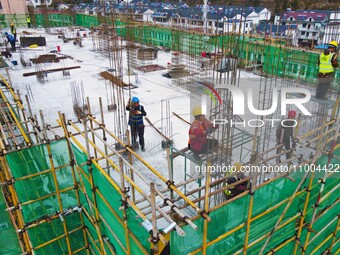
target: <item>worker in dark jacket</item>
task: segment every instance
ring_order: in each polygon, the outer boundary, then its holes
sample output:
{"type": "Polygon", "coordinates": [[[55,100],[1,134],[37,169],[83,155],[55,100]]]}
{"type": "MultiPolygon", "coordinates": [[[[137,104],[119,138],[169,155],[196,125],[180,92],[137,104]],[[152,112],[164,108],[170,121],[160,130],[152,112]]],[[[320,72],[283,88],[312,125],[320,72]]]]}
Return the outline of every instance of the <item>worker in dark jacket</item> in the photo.
{"type": "Polygon", "coordinates": [[[133,97],[130,101],[130,98],[126,107],[126,110],[129,111],[129,120],[128,124],[130,125],[131,131],[131,140],[133,148],[137,148],[138,144],[137,143],[137,134],[139,138],[139,142],[142,151],[146,151],[145,150],[144,131],[145,127],[143,120],[143,117],[146,116],[146,113],[143,106],[139,104],[139,100],[137,97],[133,97]]]}
{"type": "MultiPolygon", "coordinates": [[[[283,145],[287,151],[291,149],[291,144],[293,141],[293,129],[295,122],[293,119],[296,117],[296,111],[291,109],[288,113],[288,120],[284,122],[285,126],[284,126],[280,123],[276,131],[277,146],[278,145],[283,144],[283,145]]],[[[286,155],[286,159],[290,159],[292,156],[292,152],[288,152],[286,155]]],[[[283,148],[284,147],[280,147],[277,151],[277,154],[281,153],[283,148]]],[[[277,163],[281,163],[280,156],[278,157],[277,158],[277,163]]],[[[294,143],[292,147],[295,147],[294,143]]]]}
{"type": "Polygon", "coordinates": [[[318,59],[319,70],[318,77],[318,84],[316,94],[316,98],[319,99],[325,99],[328,90],[331,85],[332,82],[334,77],[335,69],[338,65],[337,55],[336,52],[338,45],[339,44],[335,41],[331,41],[329,44],[327,49],[322,53],[320,55],[318,59]]]}
{"type": "MultiPolygon", "coordinates": [[[[242,193],[251,187],[251,184],[249,180],[238,184],[238,185],[228,187],[231,185],[241,180],[246,178],[245,174],[242,172],[242,168],[243,166],[241,163],[237,162],[233,165],[233,171],[236,171],[237,173],[236,175],[231,177],[227,179],[226,184],[226,186],[229,188],[224,190],[224,193],[227,200],[238,195],[242,193]]],[[[228,175],[231,173],[227,173],[228,175]]]]}
{"type": "Polygon", "coordinates": [[[13,52],[14,51],[16,50],[15,45],[15,40],[13,36],[14,35],[12,35],[7,32],[5,32],[6,40],[7,38],[6,45],[7,46],[9,42],[11,44],[11,48],[13,52]]]}

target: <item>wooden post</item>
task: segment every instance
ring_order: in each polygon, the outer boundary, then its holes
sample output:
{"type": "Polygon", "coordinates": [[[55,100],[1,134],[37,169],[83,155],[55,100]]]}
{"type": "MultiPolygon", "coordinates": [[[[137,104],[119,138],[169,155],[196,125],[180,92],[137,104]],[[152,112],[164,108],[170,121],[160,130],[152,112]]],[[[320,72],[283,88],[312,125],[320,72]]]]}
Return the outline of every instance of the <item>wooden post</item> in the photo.
{"type": "Polygon", "coordinates": [[[122,158],[120,156],[119,160],[120,176],[121,184],[122,202],[122,206],[124,218],[123,220],[124,226],[125,236],[126,242],[127,254],[129,254],[131,253],[129,236],[128,219],[126,210],[128,206],[126,194],[128,190],[125,186],[124,171],[124,166],[122,158]]]}
{"type": "MultiPolygon", "coordinates": [[[[103,98],[99,97],[100,117],[101,115],[101,124],[104,126],[105,125],[103,109],[102,99],[103,98]]],[[[108,140],[107,139],[106,137],[106,133],[104,129],[102,129],[102,132],[104,141],[108,140]]],[[[106,168],[108,172],[109,176],[110,174],[110,172],[108,160],[106,160],[106,168]]],[[[105,155],[108,155],[108,147],[105,143],[104,146],[105,155]]]]}
{"type": "Polygon", "coordinates": [[[153,249],[153,254],[155,255],[159,254],[158,243],[159,240],[158,235],[157,223],[156,216],[156,197],[155,186],[154,182],[151,182],[150,184],[151,200],[152,218],[152,237],[151,241],[153,249]]]}

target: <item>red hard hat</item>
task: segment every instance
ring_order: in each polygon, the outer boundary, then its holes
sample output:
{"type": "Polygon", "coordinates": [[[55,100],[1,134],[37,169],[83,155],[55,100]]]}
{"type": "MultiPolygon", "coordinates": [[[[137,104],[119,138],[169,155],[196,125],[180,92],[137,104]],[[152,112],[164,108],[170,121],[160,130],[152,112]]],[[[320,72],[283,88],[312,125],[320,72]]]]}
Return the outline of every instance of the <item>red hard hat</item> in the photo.
{"type": "Polygon", "coordinates": [[[292,110],[288,111],[288,117],[291,118],[295,118],[296,116],[296,111],[295,110],[292,110]]]}

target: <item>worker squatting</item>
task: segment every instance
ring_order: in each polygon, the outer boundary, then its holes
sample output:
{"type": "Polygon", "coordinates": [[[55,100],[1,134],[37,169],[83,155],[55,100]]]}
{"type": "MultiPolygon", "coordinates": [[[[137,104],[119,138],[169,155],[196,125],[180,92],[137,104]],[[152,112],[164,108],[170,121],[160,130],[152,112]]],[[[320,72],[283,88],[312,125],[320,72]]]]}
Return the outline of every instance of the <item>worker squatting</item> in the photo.
{"type": "Polygon", "coordinates": [[[277,122],[281,121],[280,122],[283,127],[293,127],[297,126],[297,122],[296,120],[288,119],[282,119],[284,120],[276,119],[250,119],[246,121],[245,119],[242,121],[238,121],[223,119],[214,119],[212,122],[214,126],[219,125],[229,124],[232,128],[233,127],[237,125],[241,125],[244,127],[248,126],[249,127],[255,127],[253,128],[265,126],[264,125],[268,122],[272,123],[271,124],[271,127],[275,127],[277,122]]]}

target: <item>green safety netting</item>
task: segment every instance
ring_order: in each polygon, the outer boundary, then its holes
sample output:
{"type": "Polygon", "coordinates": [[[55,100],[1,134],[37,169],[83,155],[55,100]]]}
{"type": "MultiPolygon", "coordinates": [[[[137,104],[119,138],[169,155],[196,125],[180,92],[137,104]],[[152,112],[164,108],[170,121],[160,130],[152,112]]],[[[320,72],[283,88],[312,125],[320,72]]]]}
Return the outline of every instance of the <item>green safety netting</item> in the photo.
{"type": "MultiPolygon", "coordinates": [[[[119,193],[110,183],[107,179],[93,163],[89,166],[85,164],[82,168],[84,172],[81,173],[82,179],[88,197],[94,204],[94,195],[95,197],[99,213],[105,220],[101,221],[101,234],[109,237],[109,245],[119,254],[124,254],[124,251],[119,243],[123,244],[125,249],[126,240],[125,235],[125,230],[123,224],[123,212],[118,208],[122,206],[121,197],[119,193]],[[92,184],[87,180],[90,180],[89,168],[91,166],[94,184],[103,196],[103,199],[100,195],[92,193],[92,184]],[[119,218],[118,220],[108,206],[109,204],[119,218]]],[[[131,251],[132,254],[140,254],[140,249],[136,242],[138,242],[144,247],[146,251],[150,251],[150,243],[148,242],[149,234],[141,225],[142,221],[134,210],[130,206],[127,210],[128,227],[137,239],[135,241],[130,234],[129,239],[131,251]]],[[[87,162],[87,158],[85,154],[80,151],[76,146],[72,145],[76,160],[78,165],[82,165],[87,162]]],[[[89,212],[93,211],[87,203],[87,201],[85,207],[89,212]]],[[[86,198],[83,194],[82,201],[86,200],[86,198]]],[[[92,230],[96,230],[92,224],[92,230]]],[[[88,227],[87,223],[84,224],[88,227]]],[[[97,237],[97,234],[93,235],[97,237]]]]}
{"type": "MultiPolygon", "coordinates": [[[[14,186],[19,200],[22,206],[22,212],[25,224],[28,225],[38,220],[46,219],[55,215],[60,211],[54,179],[51,171],[45,173],[44,171],[52,168],[49,158],[47,147],[46,145],[38,145],[30,148],[10,153],[6,155],[6,160],[15,180],[14,186]]],[[[61,198],[63,211],[78,205],[76,198],[71,168],[67,165],[70,161],[66,140],[60,140],[50,144],[53,165],[56,170],[56,176],[61,198]]],[[[28,229],[28,234],[30,238],[33,248],[38,247],[34,253],[38,255],[46,255],[53,254],[57,251],[60,254],[67,254],[66,237],[57,238],[64,234],[64,230],[61,218],[55,219],[28,229]],[[38,248],[45,243],[56,238],[56,240],[41,248],[38,248]]],[[[71,232],[69,237],[72,251],[76,251],[85,245],[84,236],[81,229],[76,230],[82,225],[79,212],[63,215],[63,219],[66,223],[67,230],[71,232]]],[[[0,254],[6,254],[1,248],[0,249],[0,254]]],[[[85,253],[79,252],[79,254],[87,254],[85,253]]]]}
{"type": "MultiPolygon", "coordinates": [[[[25,223],[32,223],[37,220],[43,219],[47,216],[52,216],[60,210],[57,195],[55,194],[56,188],[53,176],[51,171],[44,172],[52,167],[49,159],[48,150],[46,145],[39,145],[31,148],[18,151],[6,155],[7,162],[16,180],[14,186],[17,192],[18,198],[22,205],[22,211],[25,223]]],[[[119,244],[120,242],[126,249],[125,230],[123,224],[123,216],[122,211],[118,209],[121,205],[121,198],[118,192],[95,166],[91,165],[93,169],[92,173],[96,187],[103,195],[104,199],[98,195],[93,193],[91,184],[88,180],[89,176],[89,167],[86,165],[82,167],[86,175],[82,174],[81,182],[84,186],[86,194],[80,192],[80,202],[93,218],[95,214],[93,207],[89,205],[87,199],[90,199],[93,204],[95,195],[99,213],[103,218],[100,224],[100,230],[102,235],[108,237],[105,248],[110,255],[110,250],[108,246],[119,254],[125,254],[122,248],[119,244]],[[107,206],[108,203],[118,216],[119,221],[114,215],[107,206]]],[[[61,196],[63,211],[78,205],[76,197],[73,178],[70,166],[66,166],[70,161],[66,140],[50,143],[50,145],[54,168],[57,168],[56,175],[61,196]]],[[[56,238],[64,234],[64,230],[61,220],[57,219],[28,230],[33,247],[38,247],[55,238],[59,239],[43,247],[36,250],[36,254],[40,255],[52,253],[57,250],[62,254],[67,254],[67,248],[66,237],[56,238]]],[[[136,242],[140,242],[146,251],[150,251],[150,245],[148,241],[149,233],[141,227],[142,220],[138,216],[131,207],[127,211],[128,224],[129,230],[134,234],[135,240],[130,236],[130,245],[132,254],[138,254],[140,249],[136,242]]],[[[84,246],[85,242],[82,230],[77,230],[70,235],[71,249],[74,251],[84,246]]],[[[81,224],[79,213],[68,215],[64,218],[68,231],[76,230],[81,224]]],[[[95,226],[87,219],[85,214],[83,214],[84,224],[88,229],[93,240],[98,241],[98,236],[95,226]]],[[[85,155],[73,145],[73,150],[78,164],[80,165],[88,161],[85,155]]],[[[97,249],[99,244],[90,246],[95,254],[101,254],[97,249]]],[[[80,181],[78,177],[76,181],[80,181]]]]}
{"type": "MultiPolygon", "coordinates": [[[[266,74],[282,77],[293,78],[312,84],[316,83],[316,76],[318,72],[317,60],[319,55],[317,52],[313,52],[287,47],[281,43],[269,45],[263,42],[263,38],[253,38],[241,36],[229,35],[208,36],[191,32],[179,31],[147,25],[136,28],[129,28],[127,32],[123,22],[119,26],[118,34],[122,36],[127,36],[130,40],[152,46],[163,46],[175,51],[180,51],[192,55],[199,55],[204,51],[211,51],[225,49],[231,54],[238,57],[241,66],[245,66],[249,63],[261,63],[263,70],[266,74]]],[[[340,78],[340,71],[336,69],[335,78],[340,78]]]]}
{"type": "Polygon", "coordinates": [[[34,17],[35,24],[38,28],[39,26],[44,27],[54,27],[71,26],[75,25],[75,19],[73,15],[61,14],[48,14],[48,19],[42,14],[35,14],[34,17]]]}
{"type": "MultiPolygon", "coordinates": [[[[249,205],[250,194],[245,196],[219,208],[208,215],[213,219],[208,224],[207,244],[225,233],[246,222],[249,205]]],[[[288,179],[280,179],[266,185],[256,190],[254,194],[254,204],[252,212],[252,218],[266,211],[291,196],[298,186],[304,174],[302,171],[291,175],[297,181],[293,182],[288,179]]],[[[320,215],[325,211],[322,217],[316,217],[312,228],[317,232],[312,232],[309,241],[313,239],[307,250],[306,254],[310,254],[324,240],[333,232],[336,230],[337,219],[340,208],[340,204],[333,205],[336,200],[339,199],[339,187],[317,206],[316,216],[320,215]],[[333,224],[326,225],[331,222],[333,224]]],[[[270,233],[288,203],[284,203],[272,211],[251,222],[249,234],[249,243],[255,242],[256,244],[250,247],[248,251],[249,254],[259,254],[267,238],[259,239],[264,235],[270,233]]],[[[171,254],[187,254],[201,247],[203,238],[203,220],[200,218],[193,222],[198,226],[198,231],[194,231],[190,226],[182,227],[186,233],[185,237],[179,236],[176,232],[172,232],[170,241],[171,249],[171,254]]],[[[207,249],[207,254],[212,255],[230,255],[243,248],[246,231],[245,225],[243,227],[217,242],[211,245],[207,249]]],[[[265,253],[278,245],[296,234],[296,221],[293,220],[283,227],[274,232],[266,248],[265,253]]],[[[312,184],[311,194],[307,209],[305,222],[311,222],[313,214],[314,208],[321,186],[318,180],[323,177],[323,171],[319,174],[315,174],[315,178],[312,184]]],[[[287,212],[283,218],[281,224],[285,223],[294,216],[299,215],[303,211],[306,195],[305,191],[293,199],[287,212]]],[[[322,195],[337,187],[339,178],[339,173],[327,179],[322,195]]],[[[281,255],[292,254],[294,247],[295,241],[285,246],[275,253],[281,255]]],[[[323,156],[318,160],[316,165],[325,166],[328,162],[328,156],[323,156]]],[[[319,253],[329,247],[332,241],[331,237],[327,242],[317,249],[319,253]]],[[[302,184],[299,190],[303,190],[308,186],[311,174],[309,173],[308,177],[302,184]]],[[[300,238],[302,243],[306,240],[307,231],[304,227],[300,238]]],[[[331,163],[336,164],[340,163],[338,159],[332,158],[331,163]]],[[[335,155],[340,156],[340,148],[335,151],[335,155]]],[[[339,245],[332,248],[335,251],[339,245]]]]}
{"type": "Polygon", "coordinates": [[[24,14],[0,14],[0,27],[3,28],[10,30],[10,25],[13,21],[17,28],[18,27],[27,27],[26,19],[26,15],[24,14]]]}
{"type": "Polygon", "coordinates": [[[18,237],[15,230],[13,226],[9,215],[7,211],[5,210],[7,206],[6,205],[4,199],[2,190],[0,190],[0,254],[3,255],[16,255],[21,254],[21,249],[19,243],[18,237]]]}
{"type": "MultiPolygon", "coordinates": [[[[252,63],[258,63],[262,64],[262,70],[267,74],[282,77],[297,79],[310,84],[315,84],[318,71],[317,61],[319,53],[286,47],[283,42],[278,42],[270,45],[262,38],[234,35],[220,35],[208,36],[193,32],[180,31],[169,28],[146,25],[126,28],[127,23],[115,19],[115,26],[119,36],[126,37],[133,41],[152,46],[163,46],[175,51],[180,51],[192,55],[199,55],[204,51],[212,51],[224,49],[228,49],[228,53],[238,57],[240,66],[244,67],[252,63]]],[[[90,28],[97,26],[103,23],[112,24],[112,18],[110,17],[81,14],[48,14],[47,17],[42,14],[31,15],[36,27],[53,27],[70,26],[75,25],[90,28]]],[[[13,15],[0,15],[0,25],[8,28],[10,23],[13,19],[13,15]]],[[[25,15],[17,15],[15,19],[18,26],[26,26],[25,15]]],[[[335,78],[340,78],[340,70],[336,70],[335,74],[335,78]]],[[[337,81],[332,85],[337,86],[339,82],[337,81]]]]}
{"type": "MultiPolygon", "coordinates": [[[[236,54],[242,61],[261,61],[265,73],[292,78],[296,78],[313,83],[318,70],[316,65],[318,54],[314,52],[305,52],[295,49],[286,48],[282,45],[269,45],[261,44],[261,39],[224,35],[211,37],[203,35],[150,26],[143,26],[127,30],[124,22],[116,21],[115,25],[120,36],[127,36],[134,41],[155,46],[162,46],[197,56],[202,52],[229,46],[232,54],[236,54]]],[[[29,223],[48,215],[54,215],[59,209],[58,200],[55,194],[56,187],[51,172],[45,173],[40,172],[51,168],[46,145],[42,145],[11,153],[5,157],[16,181],[14,185],[21,204],[25,223],[29,223]],[[29,175],[33,176],[23,180],[17,179],[29,175]],[[45,197],[33,203],[27,202],[45,197]]],[[[102,198],[96,195],[98,210],[106,221],[100,223],[101,233],[109,238],[108,245],[119,254],[124,254],[119,243],[126,244],[124,228],[122,223],[123,215],[118,209],[121,205],[120,195],[97,168],[91,165],[95,182],[107,203],[113,208],[120,220],[113,215],[102,198]]],[[[213,221],[209,223],[207,241],[211,241],[246,221],[249,204],[249,195],[213,211],[210,215],[213,221]]],[[[77,205],[71,169],[69,166],[62,167],[70,161],[65,140],[51,143],[54,167],[61,167],[56,173],[64,210],[77,205]]],[[[293,175],[297,182],[281,179],[255,190],[252,218],[290,196],[297,186],[303,173],[293,175]]],[[[202,242],[203,224],[202,218],[194,222],[200,228],[194,232],[190,227],[185,226],[186,237],[179,237],[174,231],[171,235],[171,254],[185,254],[200,247],[202,242]]],[[[20,249],[15,231],[9,221],[8,213],[4,211],[5,205],[1,196],[0,201],[0,235],[7,238],[0,238],[0,255],[18,254],[20,249]]],[[[314,222],[313,229],[319,231],[328,226],[319,236],[312,232],[309,239],[315,238],[307,250],[307,254],[311,252],[336,229],[336,221],[331,222],[340,210],[340,205],[337,204],[314,222]]],[[[62,222],[58,219],[27,230],[34,248],[63,234],[62,222]]],[[[249,235],[249,243],[253,242],[272,229],[287,204],[283,204],[268,214],[252,222],[249,235]]],[[[75,15],[48,14],[49,26],[64,26],[75,25],[90,27],[99,25],[102,20],[95,16],[79,14],[75,15]]],[[[208,254],[230,254],[242,248],[245,232],[245,226],[208,248],[208,254]]],[[[148,233],[140,226],[141,221],[132,209],[127,209],[129,230],[134,234],[144,248],[149,251],[148,233]]],[[[293,221],[274,233],[267,247],[267,251],[295,234],[295,222],[293,221]]],[[[317,179],[322,177],[322,173],[316,173],[313,183],[305,221],[310,222],[313,215],[313,208],[321,187],[317,179]]],[[[55,250],[67,253],[66,239],[64,237],[37,250],[36,254],[53,254],[55,250]]],[[[295,198],[282,222],[302,211],[305,199],[305,193],[295,198]]],[[[79,250],[85,243],[82,229],[70,233],[71,247],[72,251],[79,250]]],[[[80,213],[74,213],[64,217],[68,230],[72,231],[81,226],[80,213]]],[[[317,216],[330,206],[339,196],[339,188],[321,202],[317,210],[317,216]]],[[[338,184],[338,176],[327,179],[323,193],[330,191],[338,184]]],[[[98,240],[98,235],[94,226],[83,214],[84,222],[94,240],[98,240]]],[[[94,197],[91,185],[82,173],[82,177],[88,197],[93,203],[94,197]]],[[[262,240],[249,249],[249,254],[258,254],[266,240],[262,240]]],[[[87,161],[83,153],[73,146],[78,165],[87,161]]],[[[291,254],[295,243],[290,243],[279,250],[277,254],[291,254]]],[[[88,212],[94,213],[88,203],[84,194],[80,192],[81,203],[88,212]]],[[[139,254],[139,248],[135,240],[130,237],[132,254],[139,254]]],[[[45,19],[40,13],[34,16],[37,25],[44,26],[45,19]]],[[[4,15],[0,15],[0,24],[6,27],[11,17],[4,15]]],[[[317,160],[319,165],[326,165],[328,160],[326,155],[317,160]]],[[[17,16],[17,24],[25,24],[25,15],[17,16]]],[[[317,250],[322,251],[331,244],[332,237],[317,250]]],[[[300,242],[304,243],[308,230],[303,229],[300,242]]],[[[337,252],[340,248],[339,242],[331,250],[337,252]]],[[[92,249],[96,255],[100,253],[93,244],[92,249]]],[[[88,167],[84,166],[85,174],[89,177],[88,167]]],[[[308,186],[308,178],[300,189],[308,186]]],[[[330,163],[340,163],[334,157],[330,163]]],[[[336,77],[340,77],[340,71],[336,71],[336,77]]],[[[334,154],[340,156],[339,148],[334,154]]],[[[84,250],[77,254],[85,254],[84,250]]],[[[105,249],[110,253],[106,245],[105,249]]]]}
{"type": "MultiPolygon", "coordinates": [[[[50,222],[43,223],[36,227],[28,229],[28,233],[33,246],[33,248],[45,243],[64,234],[64,230],[63,225],[61,220],[57,219],[50,222]]],[[[68,246],[66,242],[66,238],[63,237],[39,249],[35,250],[35,254],[40,255],[44,255],[55,254],[56,250],[58,253],[56,254],[68,254],[68,246]]],[[[75,251],[84,246],[85,243],[82,229],[79,229],[69,235],[69,238],[72,251],[75,251]]],[[[81,226],[80,213],[75,213],[63,217],[66,223],[67,229],[69,231],[75,230],[81,226]]]]}
{"type": "MultiPolygon", "coordinates": [[[[60,209],[55,192],[55,186],[52,173],[41,173],[51,168],[46,144],[7,154],[6,159],[16,181],[14,185],[21,203],[25,222],[29,223],[43,218],[47,215],[52,216],[60,209]],[[33,203],[27,203],[33,200],[38,200],[33,203]],[[20,180],[23,176],[28,178],[20,180]]],[[[119,209],[121,202],[119,193],[111,184],[100,170],[91,164],[94,183],[104,198],[93,192],[91,184],[88,180],[90,176],[86,156],[76,146],[72,146],[77,163],[84,171],[78,179],[84,186],[86,193],[79,192],[80,202],[93,218],[95,214],[93,206],[88,204],[88,198],[93,204],[95,195],[98,210],[102,218],[99,225],[100,233],[108,238],[104,245],[108,255],[112,250],[119,254],[124,254],[123,248],[126,244],[122,213],[119,209]],[[111,206],[117,217],[112,212],[108,205],[111,206]]],[[[339,197],[339,189],[334,190],[339,180],[336,174],[327,179],[324,189],[323,194],[333,190],[320,204],[317,208],[316,215],[321,217],[317,217],[312,227],[316,232],[311,233],[309,240],[313,240],[307,250],[307,254],[315,250],[324,251],[332,242],[332,237],[320,247],[317,246],[335,230],[337,221],[337,215],[340,210],[340,204],[333,204],[339,197]]],[[[207,239],[208,243],[246,222],[249,208],[250,195],[247,195],[211,212],[209,216],[213,219],[208,225],[207,239]]],[[[38,255],[52,254],[55,250],[62,254],[67,254],[68,248],[61,219],[57,218],[34,227],[27,229],[33,247],[38,255]]],[[[304,173],[298,172],[292,175],[296,182],[282,178],[257,189],[254,194],[253,218],[291,196],[298,185],[304,173]]],[[[60,190],[68,189],[60,194],[64,210],[78,205],[75,194],[71,168],[65,166],[70,161],[67,144],[65,140],[50,143],[54,167],[59,168],[56,173],[60,190]]],[[[249,236],[249,243],[257,242],[248,249],[249,254],[258,254],[266,239],[259,240],[265,234],[271,231],[287,204],[284,203],[273,211],[251,222],[249,236]]],[[[186,254],[201,247],[203,238],[203,220],[200,218],[194,221],[198,228],[197,232],[187,225],[182,228],[186,233],[185,237],[178,236],[176,232],[172,232],[170,240],[171,254],[186,254]]],[[[139,242],[145,250],[150,251],[150,245],[148,241],[149,233],[141,227],[141,220],[133,209],[127,208],[128,229],[136,238],[129,237],[132,254],[140,254],[139,242]]],[[[217,242],[208,246],[207,253],[213,255],[232,254],[242,248],[246,232],[246,227],[242,225],[238,230],[217,242]]],[[[5,234],[7,239],[0,238],[0,253],[5,255],[16,254],[19,248],[17,237],[8,217],[3,200],[0,200],[1,212],[0,234],[5,234]],[[6,239],[6,245],[1,242],[6,239]]],[[[85,242],[80,212],[64,215],[67,230],[71,232],[69,236],[72,252],[84,247],[85,242]]],[[[292,221],[274,233],[266,249],[268,251],[296,234],[296,221],[292,221]]],[[[315,173],[306,214],[305,222],[310,222],[313,216],[314,206],[321,186],[318,180],[323,177],[322,173],[315,173]]],[[[84,223],[90,234],[87,238],[91,246],[91,254],[100,254],[99,236],[96,228],[83,212],[84,223]]],[[[303,192],[293,200],[282,222],[286,222],[294,216],[298,215],[303,209],[307,192],[303,192]]],[[[294,248],[294,243],[290,243],[279,250],[276,254],[290,254],[294,248]]],[[[317,165],[326,166],[329,160],[327,156],[323,156],[317,161],[317,165]]],[[[303,245],[306,239],[307,231],[304,227],[300,238],[303,245]]],[[[305,189],[311,179],[307,178],[301,185],[300,190],[305,189]]],[[[333,158],[329,163],[338,164],[339,160],[333,158]]],[[[332,248],[333,252],[339,249],[339,243],[332,248]]],[[[340,156],[340,148],[335,151],[335,156],[340,156]]],[[[78,254],[86,254],[85,250],[81,250],[78,254]]]]}
{"type": "MultiPolygon", "coordinates": [[[[340,242],[337,242],[332,248],[331,253],[332,251],[335,255],[340,249],[340,242]]],[[[338,233],[336,237],[336,240],[339,240],[340,236],[340,232],[338,230],[338,233]]]]}
{"type": "Polygon", "coordinates": [[[81,14],[77,14],[75,20],[75,25],[81,26],[89,28],[94,27],[100,25],[100,22],[97,16],[81,14]]]}
{"type": "MultiPolygon", "coordinates": [[[[52,214],[60,210],[57,197],[55,193],[56,188],[52,173],[50,171],[46,173],[40,173],[52,168],[50,162],[47,149],[45,145],[39,145],[31,148],[22,150],[8,154],[6,157],[9,167],[11,170],[14,178],[17,179],[14,185],[17,192],[19,200],[22,204],[22,210],[25,222],[31,222],[38,219],[47,214],[52,214]],[[29,178],[21,180],[17,178],[28,176],[31,176],[29,178]],[[32,203],[25,204],[25,202],[40,199],[32,203]],[[40,200],[41,197],[45,198],[40,200]]],[[[56,170],[56,174],[59,188],[61,192],[61,197],[63,208],[64,210],[77,205],[74,189],[70,190],[66,188],[72,188],[74,184],[70,167],[62,167],[70,162],[69,156],[67,152],[67,145],[65,139],[51,144],[50,143],[53,160],[53,164],[55,168],[63,168],[56,170]]]]}

